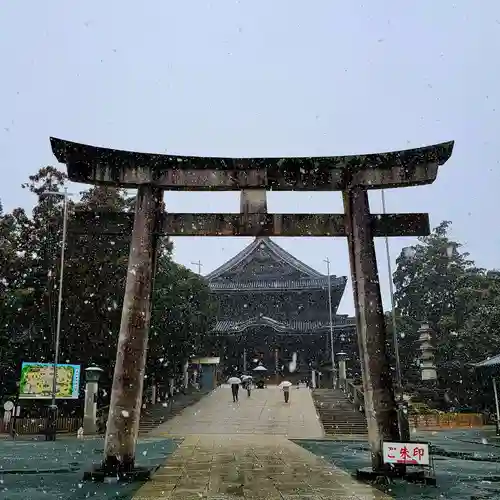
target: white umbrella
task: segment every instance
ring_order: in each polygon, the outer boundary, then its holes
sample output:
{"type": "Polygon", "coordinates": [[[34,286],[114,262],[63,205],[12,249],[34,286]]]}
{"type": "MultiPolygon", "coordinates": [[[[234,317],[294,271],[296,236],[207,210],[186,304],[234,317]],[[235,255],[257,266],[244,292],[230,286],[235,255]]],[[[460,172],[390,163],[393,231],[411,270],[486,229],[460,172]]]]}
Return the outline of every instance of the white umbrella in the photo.
{"type": "Polygon", "coordinates": [[[267,370],[264,366],[260,365],[258,366],[257,367],[252,370],[254,371],[267,371],[267,370]]]}
{"type": "Polygon", "coordinates": [[[231,377],[228,379],[228,383],[232,385],[235,384],[241,384],[242,382],[240,378],[236,377],[231,377]]]}
{"type": "Polygon", "coordinates": [[[279,386],[280,388],[289,387],[293,385],[291,382],[287,381],[282,381],[279,386]]]}
{"type": "Polygon", "coordinates": [[[242,375],[241,379],[244,381],[250,379],[254,378],[250,375],[242,375]]]}

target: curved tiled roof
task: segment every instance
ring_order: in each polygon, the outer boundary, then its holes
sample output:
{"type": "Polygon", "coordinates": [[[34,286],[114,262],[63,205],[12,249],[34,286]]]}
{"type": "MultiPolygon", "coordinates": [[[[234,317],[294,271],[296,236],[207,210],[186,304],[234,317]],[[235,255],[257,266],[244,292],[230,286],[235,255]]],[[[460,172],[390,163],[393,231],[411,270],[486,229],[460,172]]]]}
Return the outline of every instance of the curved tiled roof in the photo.
{"type": "MultiPolygon", "coordinates": [[[[227,334],[236,333],[240,333],[250,328],[262,326],[267,326],[279,333],[313,333],[329,329],[329,323],[324,321],[279,321],[266,316],[260,316],[243,321],[225,320],[218,321],[213,329],[214,333],[223,333],[227,334]]],[[[341,318],[344,320],[339,324],[334,324],[334,329],[342,329],[348,326],[355,326],[354,318],[341,318]]]]}
{"type": "MultiPolygon", "coordinates": [[[[206,280],[213,281],[233,269],[259,249],[262,244],[278,261],[282,261],[298,271],[313,279],[324,279],[328,277],[297,259],[277,244],[267,237],[256,237],[253,242],[224,264],[207,275],[206,280]]],[[[331,276],[333,281],[337,276],[331,276]]]]}
{"type": "MultiPolygon", "coordinates": [[[[292,289],[296,290],[305,289],[325,289],[328,285],[328,276],[319,278],[292,280],[282,280],[278,279],[274,280],[238,281],[209,281],[209,287],[211,291],[240,290],[288,290],[292,289]]],[[[334,276],[330,277],[330,288],[339,288],[343,291],[347,282],[347,277],[342,277],[334,276]]]]}

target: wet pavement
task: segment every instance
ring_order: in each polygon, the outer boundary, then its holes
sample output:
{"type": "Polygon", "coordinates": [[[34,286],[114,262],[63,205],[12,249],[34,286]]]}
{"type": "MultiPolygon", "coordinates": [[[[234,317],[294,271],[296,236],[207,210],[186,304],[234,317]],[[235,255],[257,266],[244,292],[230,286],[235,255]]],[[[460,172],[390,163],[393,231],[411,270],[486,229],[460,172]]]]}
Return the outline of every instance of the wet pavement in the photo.
{"type": "MultiPolygon", "coordinates": [[[[387,491],[394,498],[403,500],[472,500],[496,500],[500,499],[500,442],[489,429],[479,430],[462,430],[419,432],[412,435],[412,440],[419,440],[430,443],[437,483],[436,487],[411,484],[401,481],[396,481],[389,485],[387,491]]],[[[357,468],[369,466],[370,458],[367,442],[312,440],[297,440],[296,443],[349,473],[354,473],[357,468]]]]}
{"type": "Polygon", "coordinates": [[[323,437],[323,431],[314,407],[310,391],[306,389],[292,390],[289,404],[284,404],[282,392],[275,387],[253,391],[249,399],[245,393],[240,393],[240,403],[232,403],[230,388],[222,387],[174,419],[159,427],[153,434],[161,436],[181,436],[185,438],[181,445],[148,482],[134,496],[134,500],[173,499],[274,499],[317,500],[321,499],[340,500],[381,500],[389,497],[377,490],[352,479],[349,474],[335,467],[302,447],[291,442],[288,438],[317,439],[323,437]]]}
{"type": "Polygon", "coordinates": [[[248,435],[203,435],[201,436],[188,436],[165,464],[157,471],[152,480],[145,484],[134,496],[134,500],[173,499],[217,499],[322,500],[380,500],[390,498],[377,490],[353,480],[348,473],[332,466],[325,461],[288,440],[284,436],[248,435]]]}
{"type": "Polygon", "coordinates": [[[232,403],[229,387],[219,389],[156,430],[137,444],[137,464],[159,468],[151,481],[144,484],[100,483],[82,482],[83,472],[103,458],[103,439],[87,438],[83,441],[63,435],[55,442],[36,441],[25,438],[13,442],[10,438],[0,439],[0,500],[72,500],[88,498],[129,500],[184,499],[309,499],[376,500],[384,498],[407,500],[442,500],[500,499],[500,440],[491,429],[418,432],[411,439],[430,441],[438,487],[425,487],[397,481],[388,486],[387,494],[352,480],[351,475],[357,468],[370,465],[367,442],[322,439],[323,433],[313,405],[310,392],[306,389],[292,390],[290,405],[285,405],[279,389],[254,390],[250,398],[243,393],[238,404],[232,403]]]}
{"type": "MultiPolygon", "coordinates": [[[[49,442],[25,438],[20,440],[0,439],[0,500],[78,500],[91,498],[96,499],[130,499],[142,485],[111,482],[106,484],[82,481],[84,471],[89,470],[92,463],[99,463],[103,456],[103,440],[99,438],[81,440],[64,438],[49,442]]],[[[137,448],[137,462],[142,466],[160,466],[176,448],[179,442],[175,440],[163,439],[145,439],[139,441],[137,448]]]]}
{"type": "Polygon", "coordinates": [[[288,404],[284,403],[282,391],[275,386],[264,389],[256,389],[251,392],[251,397],[247,396],[246,391],[240,390],[238,403],[233,403],[230,387],[221,386],[203,399],[153,431],[148,435],[161,436],[183,436],[193,434],[254,434],[281,435],[293,438],[322,438],[324,433],[315,409],[310,391],[305,388],[291,390],[290,400],[288,404]]]}
{"type": "Polygon", "coordinates": [[[142,484],[103,483],[82,482],[83,472],[103,458],[103,440],[96,438],[78,439],[61,436],[56,442],[0,439],[0,500],[72,500],[88,498],[131,500],[184,499],[309,499],[373,500],[392,498],[404,500],[442,500],[500,499],[500,439],[489,429],[420,432],[412,435],[413,440],[430,441],[438,487],[425,487],[397,481],[389,485],[385,493],[353,480],[351,475],[357,468],[370,465],[367,442],[322,439],[323,433],[313,405],[310,392],[306,389],[292,390],[290,405],[285,405],[279,389],[254,390],[250,398],[240,392],[240,403],[232,403],[230,389],[222,387],[139,441],[137,452],[137,464],[159,468],[150,482],[142,484]]]}

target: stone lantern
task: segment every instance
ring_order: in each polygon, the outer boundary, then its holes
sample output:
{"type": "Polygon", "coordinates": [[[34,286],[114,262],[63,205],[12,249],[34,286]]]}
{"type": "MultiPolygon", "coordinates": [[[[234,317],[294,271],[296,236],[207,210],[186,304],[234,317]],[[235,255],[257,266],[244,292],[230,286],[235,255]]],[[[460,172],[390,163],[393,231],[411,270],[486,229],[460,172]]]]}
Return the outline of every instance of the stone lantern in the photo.
{"type": "Polygon", "coordinates": [[[96,422],[97,412],[97,405],[98,383],[103,370],[101,368],[93,366],[85,369],[86,382],[85,395],[84,411],[83,428],[84,434],[95,434],[97,430],[96,422]]]}
{"type": "Polygon", "coordinates": [[[339,368],[338,366],[339,372],[339,383],[340,389],[345,390],[346,388],[347,373],[346,368],[347,354],[344,352],[340,352],[336,354],[336,359],[337,357],[339,368]]]}
{"type": "Polygon", "coordinates": [[[421,350],[420,359],[420,365],[422,381],[435,381],[437,378],[437,373],[435,363],[435,357],[434,353],[435,349],[432,343],[432,330],[428,324],[424,322],[418,330],[419,336],[420,352],[421,350]]]}

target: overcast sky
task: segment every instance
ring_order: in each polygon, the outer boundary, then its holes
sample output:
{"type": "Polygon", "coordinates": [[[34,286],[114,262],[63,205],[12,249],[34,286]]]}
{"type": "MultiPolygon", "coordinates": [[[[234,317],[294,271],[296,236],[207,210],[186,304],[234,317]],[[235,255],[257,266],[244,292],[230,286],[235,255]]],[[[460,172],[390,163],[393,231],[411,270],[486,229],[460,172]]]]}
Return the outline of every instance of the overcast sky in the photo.
{"type": "MultiPolygon", "coordinates": [[[[387,192],[388,211],[429,212],[433,227],[445,219],[453,221],[453,236],[463,243],[479,266],[500,268],[499,192],[500,26],[500,2],[492,0],[473,2],[469,0],[370,1],[302,0],[167,0],[143,2],[120,0],[73,2],[58,0],[46,2],[0,0],[0,57],[3,69],[0,81],[0,198],[7,211],[19,205],[29,209],[35,200],[19,186],[42,165],[56,164],[49,147],[49,136],[120,149],[195,155],[234,156],[299,156],[368,153],[422,146],[452,139],[456,141],[453,157],[442,169],[435,185],[387,192]]],[[[197,271],[192,262],[201,260],[203,274],[215,269],[249,243],[250,239],[185,238],[175,240],[175,260],[197,271]]],[[[280,239],[275,241],[304,262],[326,273],[324,258],[329,257],[335,275],[349,275],[346,243],[341,239],[280,239]]],[[[166,193],[167,209],[172,212],[236,212],[239,208],[237,193],[166,193]]],[[[271,193],[270,212],[342,212],[340,193],[271,193]]],[[[385,305],[389,308],[388,277],[382,239],[376,244],[385,305]]],[[[412,238],[391,238],[391,255],[393,264],[402,247],[413,244],[412,238]]],[[[342,301],[339,312],[354,312],[350,286],[342,301]]],[[[372,212],[380,211],[380,193],[371,193],[372,212]]]]}

